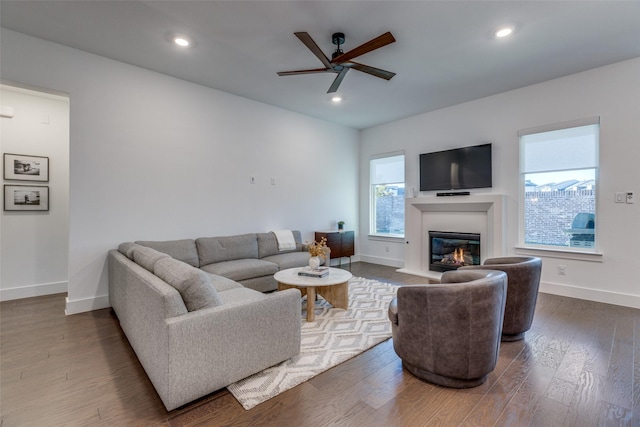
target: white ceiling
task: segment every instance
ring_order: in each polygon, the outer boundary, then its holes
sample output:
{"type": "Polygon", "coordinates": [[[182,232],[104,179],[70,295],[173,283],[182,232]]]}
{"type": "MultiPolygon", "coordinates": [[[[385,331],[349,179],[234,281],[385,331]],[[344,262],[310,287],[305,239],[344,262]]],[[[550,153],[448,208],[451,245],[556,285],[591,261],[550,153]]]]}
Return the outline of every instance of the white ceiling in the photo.
{"type": "Polygon", "coordinates": [[[640,1],[123,1],[1,1],[0,8],[1,23],[3,27],[283,108],[359,129],[640,56],[640,1]],[[393,79],[387,81],[351,69],[339,88],[345,102],[334,106],[326,93],[336,74],[317,74],[280,77],[276,73],[280,71],[322,67],[321,62],[293,35],[297,31],[308,32],[329,58],[335,47],[331,41],[332,33],[340,31],[346,34],[345,52],[387,31],[391,31],[397,42],[361,56],[356,61],[398,73],[393,79]],[[171,33],[183,33],[195,40],[195,46],[185,50],[170,44],[168,40],[171,33]],[[492,31],[503,24],[516,24],[516,31],[508,40],[492,39],[492,31]]]}

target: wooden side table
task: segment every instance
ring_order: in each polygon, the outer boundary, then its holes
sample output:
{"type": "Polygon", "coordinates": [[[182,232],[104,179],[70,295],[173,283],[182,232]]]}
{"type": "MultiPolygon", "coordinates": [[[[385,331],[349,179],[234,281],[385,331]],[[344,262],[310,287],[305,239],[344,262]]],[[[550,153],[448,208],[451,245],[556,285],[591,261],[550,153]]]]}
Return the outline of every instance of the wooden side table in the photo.
{"type": "Polygon", "coordinates": [[[351,257],[355,254],[354,231],[315,231],[315,241],[320,241],[323,237],[327,239],[327,245],[331,251],[330,257],[340,259],[340,266],[341,264],[341,258],[345,257],[349,257],[349,263],[351,263],[351,257]]]}

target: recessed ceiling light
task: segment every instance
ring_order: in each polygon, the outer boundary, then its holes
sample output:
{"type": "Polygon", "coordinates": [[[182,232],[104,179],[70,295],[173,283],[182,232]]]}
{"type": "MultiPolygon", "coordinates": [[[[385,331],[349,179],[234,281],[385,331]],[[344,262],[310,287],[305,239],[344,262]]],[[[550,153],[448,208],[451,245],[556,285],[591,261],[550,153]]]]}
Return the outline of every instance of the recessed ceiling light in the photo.
{"type": "Polygon", "coordinates": [[[190,42],[186,37],[182,36],[175,36],[173,40],[176,45],[183,47],[188,47],[190,44],[190,42]]]}
{"type": "Polygon", "coordinates": [[[514,26],[503,26],[495,30],[494,34],[496,38],[503,38],[508,36],[512,34],[514,30],[514,26]]]}
{"type": "Polygon", "coordinates": [[[336,103],[340,103],[342,101],[342,97],[340,96],[333,96],[331,99],[332,102],[336,103]]]}

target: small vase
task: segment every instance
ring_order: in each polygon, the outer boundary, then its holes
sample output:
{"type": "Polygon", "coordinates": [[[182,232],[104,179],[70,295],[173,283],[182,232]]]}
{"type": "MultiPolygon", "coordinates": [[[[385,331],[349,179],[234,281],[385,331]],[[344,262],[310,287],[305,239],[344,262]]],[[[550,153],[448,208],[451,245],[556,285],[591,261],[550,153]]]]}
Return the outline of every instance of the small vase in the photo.
{"type": "Polygon", "coordinates": [[[320,264],[320,258],[316,256],[312,257],[310,257],[309,262],[309,266],[311,270],[316,270],[319,268],[320,264]]]}

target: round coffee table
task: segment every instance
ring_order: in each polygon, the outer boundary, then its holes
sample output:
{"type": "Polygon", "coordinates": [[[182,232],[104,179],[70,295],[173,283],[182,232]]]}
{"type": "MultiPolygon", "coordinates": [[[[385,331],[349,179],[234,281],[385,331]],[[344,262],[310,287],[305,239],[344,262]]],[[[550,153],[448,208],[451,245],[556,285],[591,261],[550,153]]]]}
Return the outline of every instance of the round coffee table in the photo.
{"type": "Polygon", "coordinates": [[[308,267],[285,269],[273,275],[278,284],[278,290],[284,290],[290,288],[295,288],[300,290],[303,296],[307,294],[307,321],[314,321],[315,317],[315,304],[316,294],[320,295],[334,307],[344,309],[348,309],[348,280],[353,276],[350,272],[337,268],[329,268],[329,274],[321,278],[302,276],[297,273],[301,270],[308,269],[308,267]]]}

